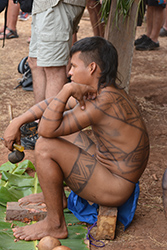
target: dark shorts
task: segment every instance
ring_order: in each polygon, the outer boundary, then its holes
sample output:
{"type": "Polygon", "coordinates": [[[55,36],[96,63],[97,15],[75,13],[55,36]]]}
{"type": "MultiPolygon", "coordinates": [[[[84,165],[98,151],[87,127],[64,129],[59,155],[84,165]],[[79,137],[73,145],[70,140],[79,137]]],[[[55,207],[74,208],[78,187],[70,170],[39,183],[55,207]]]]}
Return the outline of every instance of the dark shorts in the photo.
{"type": "Polygon", "coordinates": [[[158,6],[156,7],[160,6],[164,8],[166,7],[166,1],[150,0],[146,0],[146,4],[150,6],[158,6]],[[162,3],[161,4],[161,2],[162,2],[162,3]]]}
{"type": "Polygon", "coordinates": [[[8,3],[8,0],[0,0],[0,13],[5,9],[8,3]]]}

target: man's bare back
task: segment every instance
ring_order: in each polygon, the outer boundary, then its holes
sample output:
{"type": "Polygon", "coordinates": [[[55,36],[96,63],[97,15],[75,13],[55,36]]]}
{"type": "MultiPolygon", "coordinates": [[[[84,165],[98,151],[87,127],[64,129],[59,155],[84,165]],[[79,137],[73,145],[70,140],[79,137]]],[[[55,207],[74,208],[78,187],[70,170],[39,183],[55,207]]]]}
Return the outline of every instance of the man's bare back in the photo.
{"type": "Polygon", "coordinates": [[[100,110],[102,114],[101,119],[97,125],[92,126],[94,133],[98,142],[96,153],[97,159],[108,168],[111,172],[116,174],[121,177],[133,182],[136,183],[145,169],[147,163],[149,152],[149,140],[145,125],[139,112],[134,104],[131,99],[127,95],[124,90],[116,89],[112,87],[108,87],[101,91],[101,102],[97,98],[94,102],[98,104],[96,108],[100,110]]]}

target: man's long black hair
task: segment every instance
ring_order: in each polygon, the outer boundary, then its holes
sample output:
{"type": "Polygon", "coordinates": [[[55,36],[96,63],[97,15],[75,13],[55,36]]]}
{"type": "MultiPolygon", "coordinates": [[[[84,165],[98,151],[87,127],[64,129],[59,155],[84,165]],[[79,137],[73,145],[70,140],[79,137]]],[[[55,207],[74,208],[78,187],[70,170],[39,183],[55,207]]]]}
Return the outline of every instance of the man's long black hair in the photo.
{"type": "Polygon", "coordinates": [[[80,57],[80,59],[84,62],[86,66],[90,64],[92,62],[94,62],[100,67],[101,71],[101,75],[98,82],[98,90],[107,86],[111,86],[112,85],[118,88],[118,86],[116,83],[117,76],[118,60],[118,56],[117,51],[114,46],[110,42],[105,39],[101,37],[95,36],[91,37],[87,37],[82,39],[75,42],[71,49],[70,54],[71,58],[73,54],[77,52],[81,52],[80,57]]]}

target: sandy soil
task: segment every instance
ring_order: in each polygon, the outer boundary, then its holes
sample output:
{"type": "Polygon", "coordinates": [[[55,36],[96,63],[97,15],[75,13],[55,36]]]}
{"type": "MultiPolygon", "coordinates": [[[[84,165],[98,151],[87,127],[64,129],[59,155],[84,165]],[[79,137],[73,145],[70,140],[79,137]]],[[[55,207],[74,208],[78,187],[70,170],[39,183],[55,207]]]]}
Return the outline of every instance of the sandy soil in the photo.
{"type": "MultiPolygon", "coordinates": [[[[140,196],[135,216],[133,222],[124,233],[122,225],[118,223],[116,233],[116,239],[113,241],[107,241],[104,250],[112,250],[129,249],[134,250],[167,249],[167,221],[164,215],[162,199],[162,190],[161,186],[163,173],[167,166],[166,157],[167,147],[167,83],[166,85],[167,73],[166,69],[167,61],[167,38],[159,38],[160,46],[160,50],[147,52],[134,51],[129,93],[138,105],[146,123],[150,138],[151,148],[150,156],[148,166],[140,180],[140,196]]],[[[28,55],[28,47],[27,40],[31,33],[30,26],[31,18],[27,21],[18,21],[17,27],[19,38],[17,39],[6,40],[4,49],[0,44],[0,122],[0,136],[2,136],[5,129],[9,122],[8,104],[12,104],[13,114],[14,118],[29,108],[34,102],[33,93],[24,91],[21,87],[15,90],[13,88],[18,85],[18,80],[21,76],[17,70],[18,64],[22,58],[28,55]]],[[[78,39],[93,35],[89,17],[83,17],[81,21],[78,35],[78,39]]],[[[7,161],[8,151],[0,142],[0,165],[7,161]]],[[[34,151],[26,151],[26,159],[30,160],[34,163],[34,151]]],[[[145,22],[142,27],[137,28],[136,37],[144,33],[145,27],[145,22]]],[[[0,15],[0,28],[4,20],[3,12],[0,15]]],[[[97,248],[92,246],[91,249],[94,250],[97,248]]]]}

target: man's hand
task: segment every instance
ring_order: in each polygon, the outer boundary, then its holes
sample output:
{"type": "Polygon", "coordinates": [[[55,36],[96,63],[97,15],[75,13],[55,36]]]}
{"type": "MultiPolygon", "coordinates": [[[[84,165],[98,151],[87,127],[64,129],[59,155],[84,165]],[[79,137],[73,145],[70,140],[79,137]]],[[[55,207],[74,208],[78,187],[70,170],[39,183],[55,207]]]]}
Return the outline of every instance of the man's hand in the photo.
{"type": "Polygon", "coordinates": [[[77,99],[80,104],[82,110],[84,110],[86,106],[85,104],[85,100],[92,100],[96,99],[97,93],[96,89],[91,86],[82,84],[74,83],[76,82],[72,82],[70,83],[72,87],[72,92],[71,96],[72,96],[76,99],[77,99]]]}
{"type": "Polygon", "coordinates": [[[15,119],[14,119],[5,130],[3,138],[4,138],[4,144],[11,152],[13,149],[13,143],[19,144],[20,146],[20,142],[21,134],[19,126],[18,127],[15,121],[15,119]]]}

